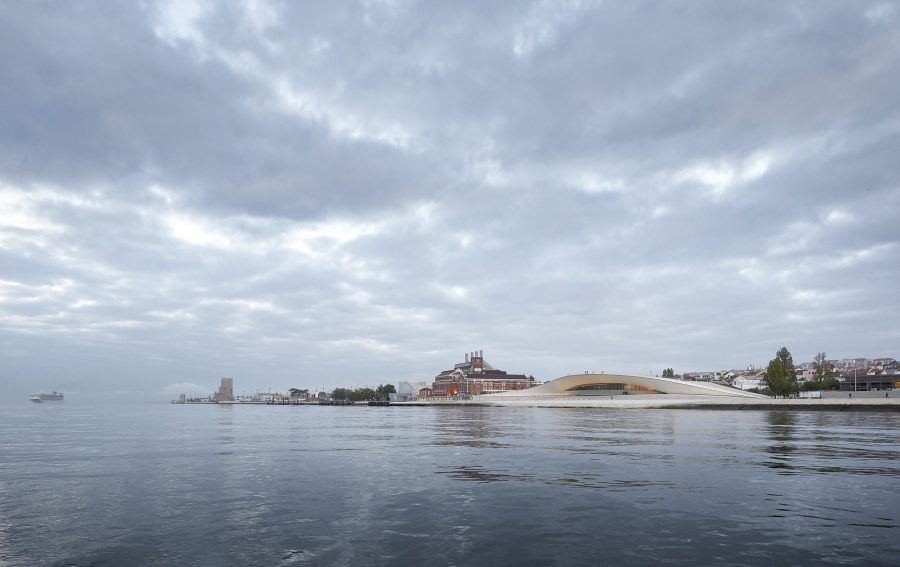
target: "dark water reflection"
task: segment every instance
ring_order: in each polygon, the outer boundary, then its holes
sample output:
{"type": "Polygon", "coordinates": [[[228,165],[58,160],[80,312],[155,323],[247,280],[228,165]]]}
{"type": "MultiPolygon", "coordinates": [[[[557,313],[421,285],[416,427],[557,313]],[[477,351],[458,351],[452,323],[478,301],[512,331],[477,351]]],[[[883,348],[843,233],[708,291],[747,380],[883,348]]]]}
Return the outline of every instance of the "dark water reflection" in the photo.
{"type": "Polygon", "coordinates": [[[752,565],[834,563],[897,565],[900,554],[900,434],[897,414],[694,411],[635,411],[469,408],[388,408],[163,406],[91,407],[69,405],[0,407],[0,565],[408,565],[439,564],[496,565],[696,563],[752,565]]]}

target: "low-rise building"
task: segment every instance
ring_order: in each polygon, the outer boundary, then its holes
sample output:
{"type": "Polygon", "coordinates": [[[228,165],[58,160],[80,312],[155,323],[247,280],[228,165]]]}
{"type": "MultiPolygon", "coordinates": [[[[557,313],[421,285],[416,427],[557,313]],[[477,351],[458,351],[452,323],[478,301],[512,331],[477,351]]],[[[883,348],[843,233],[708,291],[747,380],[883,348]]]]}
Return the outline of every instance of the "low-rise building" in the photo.
{"type": "Polygon", "coordinates": [[[862,369],[846,369],[829,374],[841,381],[841,391],[863,391],[876,390],[880,391],[900,388],[900,364],[895,362],[879,366],[873,366],[862,369]]]}
{"type": "Polygon", "coordinates": [[[743,374],[732,382],[732,386],[739,389],[744,390],[756,389],[761,390],[766,387],[764,382],[765,372],[761,371],[754,371],[743,374]]]}
{"type": "Polygon", "coordinates": [[[283,402],[290,399],[290,396],[276,392],[256,392],[252,397],[252,401],[259,403],[268,403],[283,402]]]}
{"type": "Polygon", "coordinates": [[[816,381],[816,371],[811,367],[806,368],[798,368],[796,371],[796,380],[799,382],[816,381]]]}
{"type": "Polygon", "coordinates": [[[311,397],[310,390],[306,389],[291,388],[289,391],[291,399],[302,401],[309,401],[311,397]]]}
{"type": "Polygon", "coordinates": [[[412,401],[419,397],[419,391],[428,386],[428,384],[424,381],[399,381],[398,384],[396,394],[390,394],[391,401],[412,401]]]}
{"type": "Polygon", "coordinates": [[[702,371],[698,372],[688,372],[683,374],[682,379],[688,381],[700,381],[711,382],[716,379],[716,373],[709,371],[702,371]]]}
{"type": "Polygon", "coordinates": [[[847,358],[839,361],[826,361],[829,363],[833,363],[834,367],[840,369],[860,369],[868,367],[871,361],[865,358],[847,358]]]}

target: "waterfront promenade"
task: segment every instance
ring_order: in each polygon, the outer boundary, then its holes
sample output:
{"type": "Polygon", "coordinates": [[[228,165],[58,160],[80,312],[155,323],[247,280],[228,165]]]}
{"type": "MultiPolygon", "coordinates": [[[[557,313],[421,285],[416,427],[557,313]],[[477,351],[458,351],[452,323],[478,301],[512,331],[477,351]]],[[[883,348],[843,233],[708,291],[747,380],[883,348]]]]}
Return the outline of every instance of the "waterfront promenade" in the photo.
{"type": "Polygon", "coordinates": [[[391,405],[464,405],[512,407],[569,408],[652,409],[725,409],[768,410],[772,409],[789,410],[867,411],[900,411],[900,395],[893,393],[888,397],[857,396],[853,398],[843,397],[828,397],[820,399],[787,399],[710,396],[651,395],[577,396],[515,397],[498,394],[476,396],[470,400],[447,400],[392,403],[391,405]]]}

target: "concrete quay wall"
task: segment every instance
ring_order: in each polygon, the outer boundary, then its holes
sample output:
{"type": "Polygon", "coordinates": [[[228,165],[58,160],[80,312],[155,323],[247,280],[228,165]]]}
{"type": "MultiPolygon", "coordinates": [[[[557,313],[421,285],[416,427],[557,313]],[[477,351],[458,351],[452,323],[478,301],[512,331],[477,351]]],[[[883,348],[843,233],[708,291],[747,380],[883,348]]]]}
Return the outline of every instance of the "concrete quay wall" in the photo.
{"type": "Polygon", "coordinates": [[[484,405],[506,407],[602,408],[621,409],[713,409],[800,410],[857,411],[900,411],[900,397],[833,398],[811,399],[784,399],[713,396],[640,395],[606,397],[592,396],[588,398],[559,396],[526,398],[499,398],[488,401],[479,396],[473,401],[484,405]]]}

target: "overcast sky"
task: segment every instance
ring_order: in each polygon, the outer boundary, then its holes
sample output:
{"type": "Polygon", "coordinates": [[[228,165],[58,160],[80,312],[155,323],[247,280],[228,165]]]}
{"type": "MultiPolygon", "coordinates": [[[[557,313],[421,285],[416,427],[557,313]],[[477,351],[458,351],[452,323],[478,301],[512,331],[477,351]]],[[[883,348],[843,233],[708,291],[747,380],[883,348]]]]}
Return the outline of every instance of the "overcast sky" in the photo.
{"type": "Polygon", "coordinates": [[[735,368],[764,364],[784,344],[800,362],[823,350],[831,357],[900,356],[900,4],[877,2],[321,2],[178,2],[0,2],[0,398],[56,388],[83,398],[170,397],[181,391],[211,392],[221,376],[234,376],[236,391],[368,384],[430,378],[476,348],[495,366],[545,379],[587,370],[639,373],[735,368]]]}

